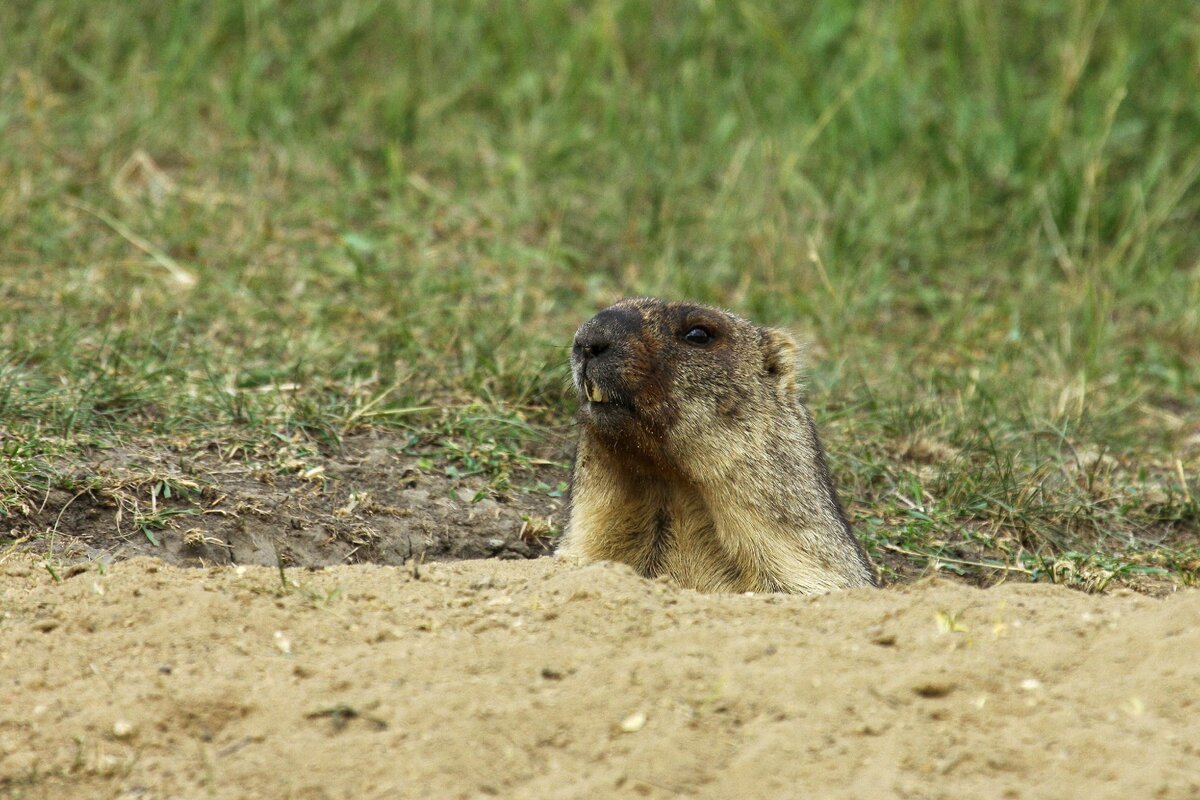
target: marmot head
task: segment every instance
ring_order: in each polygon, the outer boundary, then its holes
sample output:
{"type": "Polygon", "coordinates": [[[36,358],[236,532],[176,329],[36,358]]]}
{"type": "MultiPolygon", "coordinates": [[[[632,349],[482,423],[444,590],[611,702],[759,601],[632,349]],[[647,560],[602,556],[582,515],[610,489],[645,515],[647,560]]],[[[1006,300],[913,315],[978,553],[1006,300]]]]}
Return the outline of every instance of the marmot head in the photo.
{"type": "Polygon", "coordinates": [[[584,323],[575,334],[571,356],[573,380],[580,399],[580,424],[616,454],[689,473],[710,475],[737,464],[741,453],[752,450],[762,451],[767,438],[786,418],[796,419],[799,406],[796,378],[798,347],[787,332],[759,326],[723,310],[699,304],[668,302],[651,297],[622,300],[584,323]]]}

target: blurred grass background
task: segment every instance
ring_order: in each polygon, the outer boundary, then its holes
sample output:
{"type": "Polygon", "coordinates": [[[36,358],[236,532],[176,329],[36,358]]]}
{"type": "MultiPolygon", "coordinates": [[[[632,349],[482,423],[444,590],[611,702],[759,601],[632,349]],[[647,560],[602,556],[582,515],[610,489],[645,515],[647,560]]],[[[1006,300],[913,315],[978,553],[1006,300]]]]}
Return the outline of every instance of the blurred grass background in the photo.
{"type": "Polygon", "coordinates": [[[0,506],[11,519],[60,475],[48,461],[116,441],[255,439],[301,434],[329,441],[363,427],[393,426],[459,448],[463,439],[519,454],[570,418],[565,346],[579,321],[623,294],[646,293],[719,303],[760,321],[791,326],[811,340],[812,400],[859,531],[876,555],[996,563],[1059,577],[1152,573],[1194,579],[1200,509],[1200,7],[1189,0],[954,2],[417,2],[229,0],[162,3],[7,0],[0,7],[0,506]]]}

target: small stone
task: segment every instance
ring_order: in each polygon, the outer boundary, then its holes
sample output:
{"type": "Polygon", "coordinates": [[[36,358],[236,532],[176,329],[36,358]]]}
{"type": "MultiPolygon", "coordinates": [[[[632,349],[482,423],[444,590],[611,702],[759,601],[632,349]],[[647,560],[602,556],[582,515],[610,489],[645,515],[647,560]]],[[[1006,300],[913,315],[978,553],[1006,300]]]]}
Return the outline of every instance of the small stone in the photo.
{"type": "Polygon", "coordinates": [[[383,627],[378,630],[372,635],[368,641],[373,644],[397,640],[400,638],[394,629],[387,627],[383,627]]]}
{"type": "Polygon", "coordinates": [[[126,739],[132,736],[135,731],[135,727],[133,723],[127,720],[121,719],[115,722],[113,726],[113,735],[119,739],[126,739]]]}
{"type": "Polygon", "coordinates": [[[913,688],[914,693],[921,697],[931,699],[945,697],[952,693],[956,687],[954,683],[947,681],[930,680],[916,685],[913,688]]]}
{"type": "Polygon", "coordinates": [[[1020,682],[1020,688],[1026,691],[1036,691],[1042,687],[1041,681],[1035,678],[1026,678],[1020,682]]]}
{"type": "Polygon", "coordinates": [[[890,647],[896,644],[897,638],[895,633],[878,628],[870,631],[870,642],[881,647],[890,647]]]}
{"type": "Polygon", "coordinates": [[[643,712],[639,711],[632,714],[623,720],[620,727],[623,732],[632,733],[640,731],[645,725],[647,721],[647,715],[643,712]]]}

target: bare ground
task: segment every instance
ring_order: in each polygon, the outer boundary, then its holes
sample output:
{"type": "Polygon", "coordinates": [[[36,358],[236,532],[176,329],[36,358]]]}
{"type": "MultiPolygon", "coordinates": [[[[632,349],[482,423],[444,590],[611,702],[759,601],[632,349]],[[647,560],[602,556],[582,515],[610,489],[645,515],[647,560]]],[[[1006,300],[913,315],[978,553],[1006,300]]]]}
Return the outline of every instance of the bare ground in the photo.
{"type": "Polygon", "coordinates": [[[1188,590],[1160,600],[1128,593],[1100,597],[1045,585],[1009,584],[986,590],[940,581],[817,597],[704,595],[641,579],[619,565],[569,566],[556,561],[469,561],[404,568],[360,565],[313,571],[249,567],[177,568],[149,558],[70,569],[57,580],[30,554],[10,553],[0,565],[0,789],[6,797],[246,798],[481,797],[629,797],[1194,798],[1200,795],[1200,592],[1188,590]]]}
{"type": "Polygon", "coordinates": [[[12,545],[0,555],[0,796],[12,798],[711,797],[1151,797],[1200,798],[1200,592],[1186,589],[1157,600],[1121,589],[1107,597],[1015,581],[986,590],[934,580],[819,597],[700,595],[605,564],[578,568],[545,557],[562,510],[563,451],[495,472],[487,480],[466,462],[388,436],[368,435],[323,448],[290,441],[269,452],[236,452],[202,443],[97,451],[73,465],[70,485],[30,499],[12,545]]]}
{"type": "Polygon", "coordinates": [[[489,475],[445,456],[445,450],[410,442],[395,434],[377,433],[351,437],[333,446],[286,439],[273,447],[242,450],[229,443],[153,441],[85,453],[57,467],[71,486],[28,497],[25,513],[11,526],[25,547],[50,552],[69,561],[111,560],[148,554],[179,565],[243,564],[318,567],[350,563],[392,564],[466,558],[532,558],[548,554],[563,506],[559,484],[566,480],[563,448],[547,448],[549,456],[508,466],[492,464],[489,475]],[[499,484],[494,478],[498,469],[507,477],[499,484]]]}

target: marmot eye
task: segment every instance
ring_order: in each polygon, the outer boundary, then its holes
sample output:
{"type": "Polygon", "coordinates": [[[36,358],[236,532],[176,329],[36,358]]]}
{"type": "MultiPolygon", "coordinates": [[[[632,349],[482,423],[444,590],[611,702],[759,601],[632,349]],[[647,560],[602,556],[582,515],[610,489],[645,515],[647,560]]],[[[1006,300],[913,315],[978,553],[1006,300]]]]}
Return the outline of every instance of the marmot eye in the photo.
{"type": "Polygon", "coordinates": [[[706,344],[711,341],[713,337],[709,330],[700,326],[695,326],[688,331],[683,338],[689,343],[697,345],[701,345],[706,344]]]}

